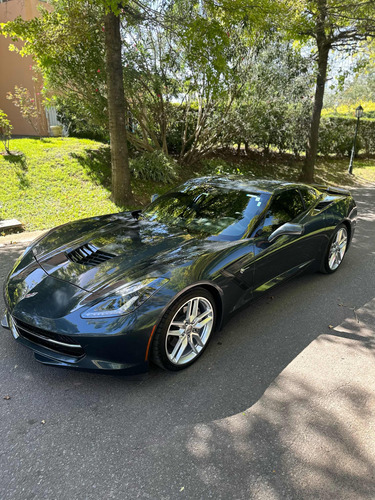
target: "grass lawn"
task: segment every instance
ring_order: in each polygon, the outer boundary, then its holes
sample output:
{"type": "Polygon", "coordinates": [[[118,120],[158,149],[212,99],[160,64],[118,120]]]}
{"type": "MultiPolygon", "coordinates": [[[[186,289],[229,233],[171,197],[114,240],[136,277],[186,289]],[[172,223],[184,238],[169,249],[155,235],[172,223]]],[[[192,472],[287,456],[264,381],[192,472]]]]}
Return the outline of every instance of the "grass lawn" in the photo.
{"type": "Polygon", "coordinates": [[[0,185],[0,219],[16,218],[22,222],[26,230],[45,229],[74,219],[86,217],[97,214],[102,214],[116,211],[117,207],[109,200],[109,190],[93,179],[90,171],[82,166],[78,160],[72,154],[85,154],[85,148],[99,147],[90,140],[74,139],[46,138],[48,139],[18,139],[12,140],[10,146],[11,150],[21,152],[24,156],[0,156],[0,177],[2,181],[0,185]]]}
{"type": "MultiPolygon", "coordinates": [[[[11,150],[21,152],[23,156],[0,156],[0,219],[16,218],[22,222],[26,231],[49,228],[75,219],[116,212],[127,207],[117,207],[110,199],[110,161],[108,148],[97,142],[85,139],[67,138],[48,138],[44,139],[13,139],[10,145],[11,150]]],[[[164,186],[137,180],[132,185],[138,204],[144,204],[155,190],[162,191],[164,186]]]]}
{"type": "Polygon", "coordinates": [[[354,161],[354,167],[353,171],[354,175],[369,182],[375,182],[375,159],[362,159],[354,161]]]}
{"type": "MultiPolygon", "coordinates": [[[[75,219],[113,212],[132,207],[117,207],[110,199],[110,167],[109,148],[98,142],[85,139],[67,138],[48,138],[44,139],[15,139],[11,141],[11,150],[21,152],[22,156],[0,156],[0,219],[16,218],[23,222],[25,230],[46,229],[75,219]]],[[[259,154],[249,158],[244,153],[237,157],[229,152],[203,161],[201,165],[181,170],[180,180],[183,181],[194,176],[221,173],[241,173],[249,177],[261,177],[297,180],[301,167],[301,161],[296,161],[290,157],[282,157],[275,155],[269,158],[264,158],[259,154]]],[[[375,180],[375,160],[355,160],[354,171],[361,179],[347,175],[348,159],[339,160],[330,158],[318,160],[316,181],[351,186],[375,180]]],[[[166,191],[170,186],[137,179],[133,179],[132,187],[139,207],[148,202],[152,193],[166,191]]]]}

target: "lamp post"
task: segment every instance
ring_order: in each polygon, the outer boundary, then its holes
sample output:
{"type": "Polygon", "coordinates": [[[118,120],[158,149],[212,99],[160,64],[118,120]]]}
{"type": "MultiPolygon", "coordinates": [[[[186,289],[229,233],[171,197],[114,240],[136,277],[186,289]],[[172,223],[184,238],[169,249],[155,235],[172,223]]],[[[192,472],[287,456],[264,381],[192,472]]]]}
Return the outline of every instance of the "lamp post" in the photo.
{"type": "Polygon", "coordinates": [[[349,174],[352,174],[353,166],[353,159],[354,161],[356,142],[360,118],[364,115],[364,111],[361,105],[360,105],[356,108],[355,113],[355,115],[357,119],[355,133],[352,149],[348,171],[349,174]]]}

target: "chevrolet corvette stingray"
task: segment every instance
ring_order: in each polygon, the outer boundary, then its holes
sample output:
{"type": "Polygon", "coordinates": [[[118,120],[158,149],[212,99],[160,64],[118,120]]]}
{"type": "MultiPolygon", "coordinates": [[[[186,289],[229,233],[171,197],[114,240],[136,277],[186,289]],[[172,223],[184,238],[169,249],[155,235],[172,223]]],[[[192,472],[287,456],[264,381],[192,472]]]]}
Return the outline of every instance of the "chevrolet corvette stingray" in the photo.
{"type": "Polygon", "coordinates": [[[165,369],[179,370],[189,366],[202,355],[214,333],[233,312],[279,283],[307,269],[333,273],[340,267],[354,234],[357,211],[355,202],[348,191],[338,188],[265,180],[247,180],[241,176],[215,176],[193,179],[157,198],[146,209],[95,217],[66,224],[51,230],[30,245],[16,262],[5,283],[4,292],[6,311],[1,325],[11,331],[17,341],[34,351],[35,358],[43,364],[101,370],[126,370],[133,373],[146,370],[150,360],[165,369]]]}

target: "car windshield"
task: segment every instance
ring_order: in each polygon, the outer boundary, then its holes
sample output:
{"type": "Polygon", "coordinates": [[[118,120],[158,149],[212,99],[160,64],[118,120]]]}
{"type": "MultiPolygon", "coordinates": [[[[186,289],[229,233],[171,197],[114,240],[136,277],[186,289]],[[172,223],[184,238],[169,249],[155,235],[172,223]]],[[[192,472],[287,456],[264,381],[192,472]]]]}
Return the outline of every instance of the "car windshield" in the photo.
{"type": "Polygon", "coordinates": [[[144,210],[141,217],[151,221],[157,221],[168,225],[172,225],[187,229],[189,232],[200,233],[222,240],[234,240],[241,239],[251,227],[255,217],[261,213],[265,207],[270,196],[263,193],[250,193],[242,190],[228,189],[207,184],[186,184],[159,197],[144,210]]]}

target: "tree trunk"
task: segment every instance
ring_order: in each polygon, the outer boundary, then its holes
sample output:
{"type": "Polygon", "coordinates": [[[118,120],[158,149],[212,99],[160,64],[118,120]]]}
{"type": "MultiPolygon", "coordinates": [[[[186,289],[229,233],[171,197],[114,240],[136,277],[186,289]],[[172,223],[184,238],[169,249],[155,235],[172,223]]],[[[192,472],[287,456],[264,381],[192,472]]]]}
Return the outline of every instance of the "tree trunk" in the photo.
{"type": "Polygon", "coordinates": [[[329,51],[329,47],[324,47],[319,50],[318,67],[318,73],[316,83],[313,111],[310,124],[310,128],[306,153],[306,157],[302,169],[302,173],[301,180],[308,182],[313,182],[314,178],[314,171],[317,154],[319,134],[319,128],[325,88],[325,84],[327,73],[327,68],[329,51]]]}
{"type": "Polygon", "coordinates": [[[306,157],[302,169],[301,180],[308,182],[313,182],[314,178],[314,171],[318,147],[319,131],[321,112],[323,106],[323,102],[327,72],[328,58],[331,46],[326,37],[325,28],[327,13],[327,0],[318,0],[317,2],[319,13],[316,25],[316,39],[318,50],[318,73],[317,75],[313,110],[311,118],[310,127],[306,152],[306,157]]]}
{"type": "Polygon", "coordinates": [[[161,122],[162,148],[163,152],[167,155],[168,155],[167,134],[167,122],[164,103],[163,97],[162,94],[160,98],[161,102],[161,122]]]}
{"type": "Polygon", "coordinates": [[[112,197],[114,202],[118,205],[134,205],[135,201],[131,190],[130,175],[127,143],[126,118],[126,107],[124,94],[122,62],[121,57],[120,19],[112,11],[105,15],[105,41],[107,73],[108,108],[111,158],[112,172],[112,197]]]}

